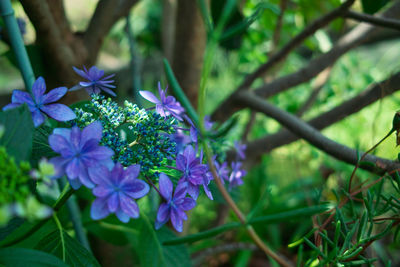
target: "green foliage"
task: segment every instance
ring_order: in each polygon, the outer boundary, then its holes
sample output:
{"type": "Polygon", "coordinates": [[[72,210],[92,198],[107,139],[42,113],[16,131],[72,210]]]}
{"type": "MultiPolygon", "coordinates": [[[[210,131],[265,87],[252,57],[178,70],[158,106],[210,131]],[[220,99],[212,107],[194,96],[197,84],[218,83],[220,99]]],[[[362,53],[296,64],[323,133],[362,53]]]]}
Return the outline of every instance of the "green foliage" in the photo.
{"type": "Polygon", "coordinates": [[[99,264],[92,254],[88,251],[77,241],[68,234],[63,230],[57,229],[46,236],[37,244],[35,248],[37,249],[54,255],[61,259],[70,266],[81,267],[85,266],[90,267],[100,266],[99,264]]]}
{"type": "Polygon", "coordinates": [[[0,264],[5,266],[24,267],[28,266],[35,267],[52,267],[56,266],[61,267],[65,267],[69,266],[62,261],[56,257],[50,254],[43,252],[35,250],[22,248],[5,248],[0,250],[0,264]]]}
{"type": "Polygon", "coordinates": [[[31,117],[31,113],[26,105],[22,105],[21,107],[16,108],[1,112],[0,115],[0,123],[5,129],[4,133],[0,140],[0,146],[4,146],[10,156],[14,157],[17,161],[29,159],[32,146],[32,137],[34,128],[33,123],[31,117]]]}

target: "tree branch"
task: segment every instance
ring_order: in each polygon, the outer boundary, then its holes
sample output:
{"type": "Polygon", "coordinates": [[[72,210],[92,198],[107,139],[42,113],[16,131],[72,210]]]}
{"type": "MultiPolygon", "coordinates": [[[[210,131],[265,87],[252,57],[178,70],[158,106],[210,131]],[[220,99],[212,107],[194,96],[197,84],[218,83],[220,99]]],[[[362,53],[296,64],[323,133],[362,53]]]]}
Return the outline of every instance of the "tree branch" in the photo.
{"type": "Polygon", "coordinates": [[[275,54],[271,56],[269,60],[264,64],[259,67],[256,71],[246,77],[246,78],[242,83],[237,90],[241,90],[246,89],[259,77],[265,74],[271,67],[285,59],[288,54],[295,48],[299,45],[307,38],[315,33],[316,31],[325,26],[335,19],[341,16],[354,2],[354,0],[348,0],[338,8],[323,16],[319,18],[314,21],[309,25],[301,32],[297,35],[287,44],[279,51],[275,54]]]}
{"type": "MultiPolygon", "coordinates": [[[[293,115],[285,111],[280,109],[261,99],[256,95],[254,93],[242,91],[240,92],[240,96],[245,105],[274,119],[292,132],[326,153],[340,160],[353,165],[357,164],[358,158],[358,152],[357,151],[334,141],[324,136],[315,128],[293,115]]],[[[365,161],[373,163],[375,166],[367,165],[362,165],[361,168],[376,173],[388,172],[396,169],[400,169],[400,163],[371,155],[366,155],[365,161]]],[[[364,152],[359,152],[361,154],[364,152]]]]}
{"type": "MultiPolygon", "coordinates": [[[[370,88],[364,91],[358,95],[346,101],[340,105],[330,110],[307,122],[311,126],[318,130],[321,130],[359,111],[365,107],[375,102],[400,90],[400,71],[387,79],[376,84],[371,85],[370,88]]],[[[247,148],[249,160],[257,158],[263,154],[267,153],[274,149],[298,140],[299,137],[287,130],[283,129],[276,133],[253,141],[248,144],[247,148]]]]}
{"type": "Polygon", "coordinates": [[[87,64],[91,65],[95,62],[98,53],[101,47],[103,40],[117,20],[124,16],[128,14],[131,8],[138,0],[100,0],[97,5],[93,15],[85,32],[83,38],[83,40],[88,52],[87,64]]]}
{"type": "MultiPolygon", "coordinates": [[[[334,64],[340,57],[351,49],[365,42],[379,32],[380,30],[373,26],[362,23],[338,40],[335,46],[328,52],[310,61],[309,64],[296,72],[282,77],[261,86],[255,90],[256,94],[259,96],[267,98],[282,92],[300,84],[307,82],[328,67],[334,64]]],[[[212,115],[212,119],[215,120],[223,121],[230,117],[235,112],[243,108],[239,95],[241,86],[232,94],[216,109],[212,115]]],[[[393,6],[383,13],[382,17],[397,17],[400,13],[400,1],[397,1],[393,6]]]]}
{"type": "Polygon", "coordinates": [[[353,19],[362,22],[364,22],[372,24],[378,26],[400,30],[400,22],[399,20],[382,17],[378,17],[367,14],[355,12],[353,11],[348,11],[343,15],[347,18],[353,19]]]}

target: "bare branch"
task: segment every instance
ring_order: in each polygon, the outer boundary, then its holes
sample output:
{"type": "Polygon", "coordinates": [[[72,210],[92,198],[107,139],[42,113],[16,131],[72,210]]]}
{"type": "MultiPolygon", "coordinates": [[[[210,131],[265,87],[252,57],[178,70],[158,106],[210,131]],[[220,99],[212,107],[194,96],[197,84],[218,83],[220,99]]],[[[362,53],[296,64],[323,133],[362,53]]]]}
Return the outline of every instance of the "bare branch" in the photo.
{"type": "MultiPolygon", "coordinates": [[[[357,151],[334,141],[324,136],[315,128],[293,115],[285,111],[280,109],[261,99],[255,94],[250,92],[242,91],[240,94],[242,100],[249,108],[261,112],[277,121],[292,132],[326,153],[340,160],[353,165],[357,164],[358,159],[357,155],[358,155],[357,151]]],[[[381,174],[382,172],[391,171],[396,169],[400,169],[400,163],[371,155],[366,155],[365,161],[373,163],[375,166],[367,165],[362,165],[361,168],[368,170],[372,172],[381,174]]]]}
{"type": "Polygon", "coordinates": [[[131,8],[138,0],[100,0],[97,5],[93,15],[85,32],[83,38],[86,47],[88,52],[87,64],[93,64],[101,47],[103,40],[117,20],[124,16],[128,14],[131,8]]]}
{"type": "Polygon", "coordinates": [[[338,8],[323,16],[319,18],[314,21],[295,37],[279,51],[275,54],[271,56],[267,63],[262,65],[254,72],[246,77],[246,78],[237,90],[247,89],[254,81],[254,80],[263,75],[268,70],[273,66],[284,59],[292,50],[303,42],[307,38],[315,33],[316,31],[325,26],[335,19],[341,16],[354,2],[354,0],[348,0],[338,8]]]}
{"type": "MultiPolygon", "coordinates": [[[[365,107],[375,102],[400,90],[400,72],[393,75],[389,78],[379,83],[371,85],[370,88],[329,111],[324,113],[306,123],[318,130],[321,130],[359,111],[365,107]]],[[[247,150],[249,151],[248,156],[252,159],[257,158],[263,154],[267,153],[274,149],[298,140],[299,137],[287,130],[283,129],[276,133],[253,141],[248,144],[247,150]]]]}
{"type": "MultiPolygon", "coordinates": [[[[255,90],[256,94],[262,97],[269,97],[282,92],[300,84],[307,82],[328,67],[334,64],[340,57],[351,49],[367,41],[381,30],[373,26],[363,23],[362,23],[342,37],[330,51],[310,61],[309,64],[296,72],[282,77],[261,86],[255,90]]],[[[223,121],[230,117],[234,112],[239,110],[244,107],[241,104],[240,97],[238,97],[240,90],[237,90],[227,98],[214,112],[212,116],[213,120],[218,120],[223,121]]],[[[384,12],[382,16],[388,18],[400,16],[400,1],[397,1],[393,6],[384,12]]]]}
{"type": "Polygon", "coordinates": [[[310,95],[303,105],[296,113],[297,116],[300,117],[311,107],[316,100],[318,95],[321,91],[324,86],[328,81],[333,67],[329,67],[326,69],[317,76],[315,80],[312,91],[310,95]]]}
{"type": "Polygon", "coordinates": [[[348,18],[356,20],[361,22],[365,22],[373,24],[373,25],[400,30],[400,22],[399,20],[381,17],[378,17],[367,14],[360,13],[352,11],[348,11],[345,13],[345,17],[348,18]]]}

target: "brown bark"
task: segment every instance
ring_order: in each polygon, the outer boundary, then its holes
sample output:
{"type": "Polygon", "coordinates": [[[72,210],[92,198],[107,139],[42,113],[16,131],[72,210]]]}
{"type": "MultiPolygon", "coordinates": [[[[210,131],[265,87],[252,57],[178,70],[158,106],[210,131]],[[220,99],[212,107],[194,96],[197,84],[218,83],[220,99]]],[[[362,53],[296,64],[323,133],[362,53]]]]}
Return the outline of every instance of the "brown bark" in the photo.
{"type": "Polygon", "coordinates": [[[177,14],[179,14],[176,19],[176,24],[175,41],[173,59],[173,69],[179,83],[194,106],[197,106],[198,91],[203,63],[203,58],[206,42],[206,34],[204,24],[199,10],[197,5],[197,1],[178,0],[177,14]]]}
{"type": "Polygon", "coordinates": [[[171,65],[173,64],[173,55],[174,43],[175,29],[177,2],[176,0],[163,0],[162,22],[161,29],[162,46],[164,57],[168,60],[171,65]]]}

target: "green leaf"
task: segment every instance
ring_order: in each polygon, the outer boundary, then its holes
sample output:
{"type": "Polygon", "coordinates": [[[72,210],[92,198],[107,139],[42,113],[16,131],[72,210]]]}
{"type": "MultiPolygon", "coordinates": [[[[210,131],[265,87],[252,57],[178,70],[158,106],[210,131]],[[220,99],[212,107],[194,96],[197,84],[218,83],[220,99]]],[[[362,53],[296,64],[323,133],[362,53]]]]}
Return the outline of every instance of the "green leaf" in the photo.
{"type": "MultiPolygon", "coordinates": [[[[163,250],[167,265],[167,266],[172,267],[182,267],[191,266],[191,261],[189,252],[186,246],[184,245],[177,245],[173,246],[163,246],[163,250]]],[[[161,243],[165,240],[169,240],[176,237],[174,233],[172,231],[165,227],[164,227],[157,231],[156,231],[158,238],[161,243]]]]}
{"type": "Polygon", "coordinates": [[[5,131],[3,135],[0,140],[0,146],[6,147],[8,154],[14,157],[17,161],[28,160],[31,153],[32,145],[32,139],[34,127],[30,112],[27,106],[25,104],[20,107],[4,111],[0,113],[0,125],[3,125],[5,127],[5,131]]]}
{"type": "Polygon", "coordinates": [[[34,130],[33,137],[32,158],[32,159],[36,160],[40,160],[42,157],[51,158],[57,155],[57,153],[53,151],[48,142],[48,138],[54,129],[48,126],[42,125],[34,130]]]}
{"type": "Polygon", "coordinates": [[[388,0],[361,0],[362,6],[364,12],[369,14],[373,14],[380,10],[383,7],[390,1],[388,0]]]}
{"type": "Polygon", "coordinates": [[[0,249],[0,264],[7,266],[20,267],[27,267],[25,266],[34,267],[43,267],[47,266],[52,267],[56,266],[61,267],[65,267],[69,266],[56,257],[50,254],[43,252],[35,250],[22,248],[6,248],[4,249],[0,249]]]}
{"type": "Polygon", "coordinates": [[[63,253],[65,253],[65,260],[68,265],[77,267],[82,266],[88,267],[89,266],[100,266],[100,265],[91,253],[84,248],[80,243],[71,237],[64,231],[62,231],[62,237],[59,228],[46,236],[36,245],[36,249],[51,253],[61,259],[63,258],[63,253]]]}

